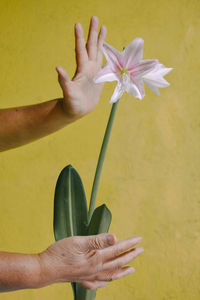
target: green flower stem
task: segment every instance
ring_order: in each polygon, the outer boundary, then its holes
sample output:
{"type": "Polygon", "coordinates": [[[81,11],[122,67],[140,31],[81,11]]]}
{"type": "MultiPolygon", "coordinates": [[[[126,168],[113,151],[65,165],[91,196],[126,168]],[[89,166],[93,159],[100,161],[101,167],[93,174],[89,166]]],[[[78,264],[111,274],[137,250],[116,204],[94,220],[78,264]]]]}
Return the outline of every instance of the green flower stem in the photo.
{"type": "Polygon", "coordinates": [[[100,177],[104,161],[107,148],[111,131],[117,108],[119,100],[117,102],[113,103],[108,122],[105,133],[98,161],[96,169],[92,190],[90,201],[89,212],[89,223],[90,221],[95,208],[96,202],[97,193],[100,179],[100,177]]]}

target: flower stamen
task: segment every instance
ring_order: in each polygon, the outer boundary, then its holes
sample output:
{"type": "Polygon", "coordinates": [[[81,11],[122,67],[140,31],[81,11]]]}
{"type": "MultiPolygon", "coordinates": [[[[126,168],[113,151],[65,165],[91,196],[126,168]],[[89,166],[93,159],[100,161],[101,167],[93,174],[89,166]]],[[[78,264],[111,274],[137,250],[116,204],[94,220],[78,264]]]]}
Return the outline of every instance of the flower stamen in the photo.
{"type": "Polygon", "coordinates": [[[129,73],[127,69],[126,68],[122,68],[124,69],[121,69],[119,73],[121,73],[119,74],[123,76],[123,74],[124,74],[128,75],[129,73]]]}

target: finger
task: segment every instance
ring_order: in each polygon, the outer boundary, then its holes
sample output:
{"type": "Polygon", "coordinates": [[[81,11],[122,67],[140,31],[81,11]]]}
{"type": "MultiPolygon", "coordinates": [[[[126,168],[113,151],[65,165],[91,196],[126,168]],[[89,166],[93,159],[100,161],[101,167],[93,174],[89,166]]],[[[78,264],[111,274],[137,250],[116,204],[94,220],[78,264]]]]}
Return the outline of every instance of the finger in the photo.
{"type": "Polygon", "coordinates": [[[94,60],[96,59],[97,51],[97,45],[98,27],[98,18],[95,16],[94,15],[91,19],[89,31],[88,36],[88,38],[86,46],[88,54],[88,56],[90,60],[94,60]]]}
{"type": "Polygon", "coordinates": [[[102,269],[105,270],[115,270],[121,268],[126,265],[128,264],[139,255],[144,252],[144,249],[140,247],[134,249],[122,254],[117,258],[104,263],[102,269]]]}
{"type": "Polygon", "coordinates": [[[100,68],[102,64],[102,57],[103,59],[102,50],[103,44],[105,40],[107,33],[107,28],[105,26],[101,26],[101,28],[98,39],[97,52],[97,62],[100,68]]]}
{"type": "Polygon", "coordinates": [[[80,282],[82,285],[88,289],[92,290],[95,289],[103,287],[106,287],[107,285],[107,283],[103,281],[98,281],[94,280],[96,281],[86,281],[80,282]]]}
{"type": "Polygon", "coordinates": [[[97,275],[96,278],[99,282],[100,281],[102,280],[103,282],[116,280],[131,274],[135,272],[135,269],[132,267],[131,267],[127,266],[129,267],[124,267],[118,270],[114,271],[107,272],[103,272],[97,275]]]}
{"type": "Polygon", "coordinates": [[[75,26],[75,42],[76,56],[77,70],[80,71],[84,66],[86,62],[87,64],[88,58],[87,52],[86,50],[84,36],[83,29],[80,23],[77,23],[75,26]]]}
{"type": "Polygon", "coordinates": [[[117,240],[115,235],[110,233],[102,233],[104,234],[100,234],[86,237],[89,238],[86,240],[87,244],[87,248],[88,250],[103,249],[107,247],[111,246],[115,244],[117,240]]]}
{"type": "Polygon", "coordinates": [[[70,80],[66,71],[61,67],[56,67],[56,70],[58,74],[58,80],[62,88],[64,88],[65,85],[66,87],[66,85],[70,80]]]}
{"type": "Polygon", "coordinates": [[[135,247],[136,245],[142,241],[142,238],[140,237],[131,237],[131,238],[124,240],[120,241],[116,243],[112,246],[108,248],[104,249],[101,250],[101,254],[103,261],[106,261],[110,259],[114,258],[119,255],[123,252],[127,251],[131,248],[135,247]]]}

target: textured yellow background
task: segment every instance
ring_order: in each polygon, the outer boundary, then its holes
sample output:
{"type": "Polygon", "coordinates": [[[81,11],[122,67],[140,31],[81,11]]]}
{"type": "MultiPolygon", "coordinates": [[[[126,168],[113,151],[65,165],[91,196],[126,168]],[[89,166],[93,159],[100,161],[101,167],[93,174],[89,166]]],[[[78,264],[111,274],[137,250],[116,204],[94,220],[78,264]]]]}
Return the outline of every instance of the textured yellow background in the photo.
{"type": "MultiPolygon", "coordinates": [[[[81,22],[87,31],[90,16],[97,15],[101,23],[106,25],[108,29],[107,42],[120,50],[138,36],[144,39],[144,58],[158,58],[165,66],[175,68],[166,78],[171,84],[170,88],[162,89],[160,98],[146,88],[146,97],[141,102],[126,94],[121,99],[116,118],[102,175],[98,204],[106,203],[111,210],[113,215],[111,230],[120,239],[135,235],[142,235],[145,253],[133,263],[136,273],[119,281],[109,283],[108,288],[99,290],[96,299],[177,300],[200,300],[199,273],[200,266],[199,257],[200,247],[199,226],[200,180],[200,94],[199,90],[200,78],[200,0],[194,0],[108,0],[97,1],[87,0],[78,1],[50,0],[0,0],[0,107],[21,106],[53,99],[62,96],[54,66],[63,65],[72,77],[75,68],[73,27],[75,22],[81,22]]],[[[93,113],[64,129],[41,140],[19,148],[1,153],[0,158],[0,250],[17,252],[34,253],[43,250],[54,241],[53,230],[53,199],[56,180],[62,168],[71,163],[79,172],[83,180],[87,195],[89,196],[99,150],[111,107],[108,102],[116,84],[106,83],[99,105],[93,113]]],[[[69,284],[58,284],[39,289],[0,294],[0,299],[7,300],[72,299],[72,291],[69,284]]]]}

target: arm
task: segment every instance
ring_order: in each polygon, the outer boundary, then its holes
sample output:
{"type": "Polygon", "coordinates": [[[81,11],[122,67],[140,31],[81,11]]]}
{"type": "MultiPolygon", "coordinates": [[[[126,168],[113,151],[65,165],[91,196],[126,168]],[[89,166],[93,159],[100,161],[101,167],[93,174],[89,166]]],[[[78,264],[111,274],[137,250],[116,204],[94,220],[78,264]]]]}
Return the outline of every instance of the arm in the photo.
{"type": "Polygon", "coordinates": [[[70,282],[78,282],[89,289],[94,289],[106,286],[107,282],[121,278],[134,272],[134,268],[126,265],[143,252],[143,248],[135,247],[141,241],[141,237],[134,237],[121,241],[117,242],[116,237],[112,234],[105,233],[94,236],[80,236],[65,238],[53,244],[40,254],[24,254],[0,252],[0,292],[11,291],[21,289],[39,288],[53,283],[70,282]]]}
{"type": "Polygon", "coordinates": [[[101,49],[106,36],[106,28],[102,26],[98,36],[98,21],[97,17],[92,17],[89,30],[87,43],[85,46],[84,36],[82,27],[79,23],[75,25],[75,37],[76,59],[77,67],[74,77],[70,80],[65,70],[61,67],[57,67],[58,79],[63,92],[63,98],[53,100],[39,104],[15,108],[3,109],[0,110],[0,151],[8,150],[8,149],[20,146],[45,136],[60,129],[90,112],[96,107],[104,84],[95,84],[92,79],[101,67],[102,61],[102,53],[101,49]]]}
{"type": "Polygon", "coordinates": [[[37,255],[22,254],[16,253],[12,253],[0,252],[0,292],[4,292],[21,289],[29,288],[33,288],[37,287],[39,283],[40,271],[40,265],[37,258],[37,255]]]}
{"type": "Polygon", "coordinates": [[[63,99],[56,99],[44,103],[38,104],[22,107],[6,109],[0,109],[0,151],[8,150],[8,149],[23,145],[45,136],[56,131],[70,123],[75,119],[67,117],[62,108],[62,103],[63,99]]]}

